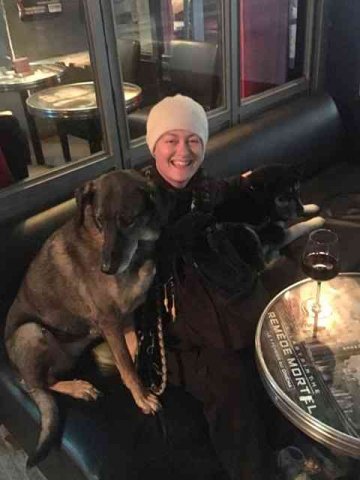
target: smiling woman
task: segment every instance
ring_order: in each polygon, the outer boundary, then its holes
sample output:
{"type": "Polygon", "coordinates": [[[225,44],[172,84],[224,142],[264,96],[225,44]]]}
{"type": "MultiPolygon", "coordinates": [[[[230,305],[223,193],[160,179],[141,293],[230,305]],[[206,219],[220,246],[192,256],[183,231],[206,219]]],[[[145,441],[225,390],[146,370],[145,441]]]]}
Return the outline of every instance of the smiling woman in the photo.
{"type": "MultiPolygon", "coordinates": [[[[179,94],[172,97],[166,97],[151,109],[147,123],[147,144],[156,164],[146,170],[146,175],[168,199],[169,207],[168,221],[157,243],[156,275],[144,305],[136,313],[136,321],[140,329],[139,364],[149,385],[160,385],[161,337],[157,329],[159,317],[163,323],[169,384],[181,386],[200,403],[207,421],[211,439],[221,462],[230,479],[246,478],[253,480],[268,478],[268,448],[265,442],[265,432],[259,418],[260,407],[256,399],[257,379],[251,353],[253,330],[266,296],[255,272],[256,266],[239,251],[226,229],[227,221],[221,213],[221,207],[235,189],[247,196],[250,183],[240,175],[232,180],[221,181],[207,177],[202,168],[208,137],[208,122],[204,107],[191,98],[179,94]],[[157,339],[155,348],[151,348],[151,339],[157,339]],[[146,369],[145,365],[157,366],[146,369]]],[[[253,237],[249,237],[247,230],[239,226],[244,245],[254,246],[253,237]]],[[[239,197],[231,199],[234,205],[239,197]]]]}
{"type": "Polygon", "coordinates": [[[182,95],[177,95],[173,97],[167,97],[158,103],[150,112],[147,124],[147,142],[150,150],[155,160],[156,167],[161,176],[169,183],[176,188],[184,188],[203,162],[208,135],[208,122],[206,114],[202,106],[190,98],[182,95]]]}

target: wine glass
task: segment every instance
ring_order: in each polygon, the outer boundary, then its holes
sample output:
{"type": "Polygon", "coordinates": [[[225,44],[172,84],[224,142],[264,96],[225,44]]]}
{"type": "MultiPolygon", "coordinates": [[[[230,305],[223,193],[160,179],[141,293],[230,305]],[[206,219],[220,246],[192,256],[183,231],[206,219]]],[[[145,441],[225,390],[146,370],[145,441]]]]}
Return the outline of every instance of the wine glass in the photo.
{"type": "Polygon", "coordinates": [[[313,336],[316,337],[318,319],[322,309],[320,300],[321,282],[332,279],[338,274],[339,268],[339,241],[336,233],[328,229],[322,228],[312,231],[309,235],[302,257],[302,266],[304,273],[313,279],[317,282],[316,294],[315,301],[311,300],[311,309],[314,316],[314,331],[313,336]]]}

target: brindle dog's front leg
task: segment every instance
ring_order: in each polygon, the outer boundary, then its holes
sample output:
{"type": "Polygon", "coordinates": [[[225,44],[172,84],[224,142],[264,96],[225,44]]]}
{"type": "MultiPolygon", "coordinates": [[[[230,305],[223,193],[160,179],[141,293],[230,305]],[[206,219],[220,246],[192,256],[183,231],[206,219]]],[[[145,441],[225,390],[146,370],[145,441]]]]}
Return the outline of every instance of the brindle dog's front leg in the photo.
{"type": "Polygon", "coordinates": [[[103,321],[101,327],[104,338],[107,342],[112,353],[117,367],[123,382],[131,392],[136,404],[146,414],[154,414],[162,407],[157,397],[146,389],[138,376],[133,363],[125,340],[123,328],[119,321],[116,317],[111,317],[103,321]]]}

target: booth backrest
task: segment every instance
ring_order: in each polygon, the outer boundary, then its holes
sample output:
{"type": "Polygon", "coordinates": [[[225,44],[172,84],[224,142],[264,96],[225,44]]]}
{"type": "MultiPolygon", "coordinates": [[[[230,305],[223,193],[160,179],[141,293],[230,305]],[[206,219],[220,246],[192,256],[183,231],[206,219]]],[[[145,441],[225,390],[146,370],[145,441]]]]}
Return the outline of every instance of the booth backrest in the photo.
{"type": "Polygon", "coordinates": [[[0,322],[1,322],[14,298],[26,269],[32,259],[50,234],[64,223],[74,213],[76,208],[74,200],[70,200],[29,218],[15,223],[0,226],[0,276],[1,280],[0,299],[0,322]]]}
{"type": "Polygon", "coordinates": [[[345,134],[337,108],[331,97],[327,95],[302,97],[267,111],[253,119],[246,121],[211,138],[208,146],[205,166],[210,173],[217,176],[230,176],[266,164],[277,162],[304,165],[304,176],[308,177],[337,159],[340,151],[344,154],[344,142],[345,134]]]}

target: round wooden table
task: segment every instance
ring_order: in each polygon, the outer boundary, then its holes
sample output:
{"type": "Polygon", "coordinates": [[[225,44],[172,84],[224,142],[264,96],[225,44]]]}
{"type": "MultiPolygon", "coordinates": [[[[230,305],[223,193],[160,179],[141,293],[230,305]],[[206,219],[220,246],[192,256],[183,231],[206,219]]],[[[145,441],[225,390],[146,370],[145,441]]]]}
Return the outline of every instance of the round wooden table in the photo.
{"type": "Polygon", "coordinates": [[[284,415],[297,427],[312,438],[339,453],[357,458],[360,456],[360,273],[344,273],[327,282],[323,282],[320,300],[322,310],[318,318],[318,327],[314,332],[314,315],[309,307],[310,301],[315,295],[316,282],[307,279],[290,286],[276,296],[265,309],[258,324],[256,335],[256,352],[258,367],[265,386],[271,398],[284,415]]]}

